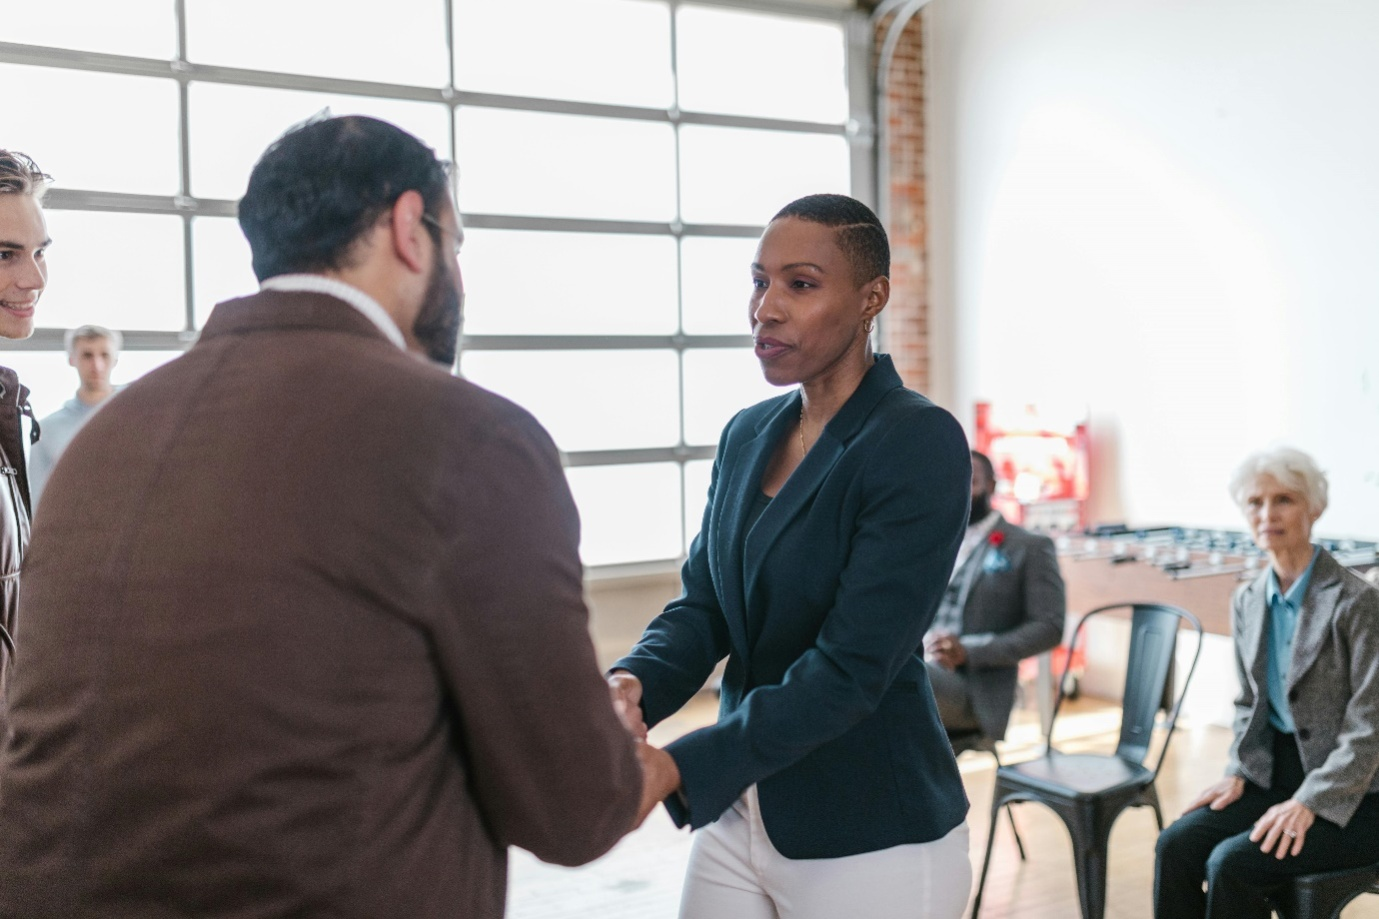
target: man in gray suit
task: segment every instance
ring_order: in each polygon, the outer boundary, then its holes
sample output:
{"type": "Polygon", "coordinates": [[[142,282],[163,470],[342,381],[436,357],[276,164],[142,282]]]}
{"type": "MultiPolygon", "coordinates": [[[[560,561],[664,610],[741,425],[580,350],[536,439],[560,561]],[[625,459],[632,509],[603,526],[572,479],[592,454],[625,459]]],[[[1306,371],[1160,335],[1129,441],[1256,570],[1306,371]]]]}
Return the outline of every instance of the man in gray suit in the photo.
{"type": "Polygon", "coordinates": [[[972,450],[972,497],[969,524],[946,593],[922,647],[942,720],[950,736],[978,732],[996,741],[1004,737],[1014,702],[1020,661],[1054,647],[1062,637],[1065,613],[1065,592],[1052,541],[1007,522],[991,505],[996,483],[993,465],[987,456],[972,450]]]}

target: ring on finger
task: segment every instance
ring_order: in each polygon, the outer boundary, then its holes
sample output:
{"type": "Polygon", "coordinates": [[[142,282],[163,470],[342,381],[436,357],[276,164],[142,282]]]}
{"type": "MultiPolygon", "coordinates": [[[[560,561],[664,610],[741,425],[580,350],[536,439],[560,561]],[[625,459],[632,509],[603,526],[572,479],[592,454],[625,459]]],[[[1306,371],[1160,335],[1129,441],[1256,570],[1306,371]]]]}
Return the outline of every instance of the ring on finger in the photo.
{"type": "Polygon", "coordinates": [[[1296,831],[1290,830],[1284,830],[1284,834],[1291,839],[1295,839],[1297,835],[1296,831]]]}

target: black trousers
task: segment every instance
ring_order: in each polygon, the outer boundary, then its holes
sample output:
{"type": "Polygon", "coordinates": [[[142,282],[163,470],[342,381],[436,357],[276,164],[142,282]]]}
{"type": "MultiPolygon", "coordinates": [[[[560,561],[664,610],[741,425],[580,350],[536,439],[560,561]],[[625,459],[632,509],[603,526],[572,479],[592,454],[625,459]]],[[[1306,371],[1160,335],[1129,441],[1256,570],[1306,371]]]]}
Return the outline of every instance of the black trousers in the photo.
{"type": "Polygon", "coordinates": [[[1219,812],[1204,806],[1189,812],[1163,831],[1157,843],[1154,906],[1156,919],[1270,919],[1266,894],[1292,876],[1379,864],[1379,794],[1367,795],[1345,828],[1318,817],[1306,835],[1303,852],[1280,860],[1248,839],[1254,823],[1272,806],[1290,799],[1305,778],[1294,736],[1275,732],[1272,787],[1266,790],[1246,780],[1243,797],[1219,812]]]}

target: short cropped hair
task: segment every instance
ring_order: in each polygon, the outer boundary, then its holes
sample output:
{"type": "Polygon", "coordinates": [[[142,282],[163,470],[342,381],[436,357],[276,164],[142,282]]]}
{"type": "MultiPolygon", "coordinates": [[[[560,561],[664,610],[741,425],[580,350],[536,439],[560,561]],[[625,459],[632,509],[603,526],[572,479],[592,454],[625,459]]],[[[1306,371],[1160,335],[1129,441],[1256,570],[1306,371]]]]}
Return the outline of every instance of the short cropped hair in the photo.
{"type": "Polygon", "coordinates": [[[879,218],[867,205],[851,197],[838,194],[815,194],[798,199],[782,208],[772,220],[793,217],[837,229],[837,242],[853,267],[854,284],[859,286],[880,276],[889,276],[890,252],[887,235],[879,218]]]}
{"type": "MultiPolygon", "coordinates": [[[[251,248],[254,273],[260,281],[285,273],[316,273],[348,267],[354,256],[354,246],[403,193],[413,189],[423,197],[425,212],[437,218],[449,194],[449,167],[416,137],[384,121],[361,116],[321,117],[293,128],[268,147],[252,171],[246,193],[239,203],[238,220],[251,248]]],[[[428,231],[438,240],[439,231],[428,225],[428,231]]]]}
{"type": "Polygon", "coordinates": [[[1237,467],[1230,480],[1229,489],[1231,497],[1243,512],[1248,490],[1261,476],[1271,477],[1286,488],[1302,495],[1310,511],[1319,516],[1328,506],[1328,479],[1311,456],[1300,450],[1284,446],[1278,446],[1256,452],[1250,455],[1237,467]]]}
{"type": "Polygon", "coordinates": [[[22,153],[0,149],[0,194],[18,194],[29,195],[41,200],[53,178],[40,170],[31,158],[22,153]]]}
{"type": "Polygon", "coordinates": [[[84,340],[103,339],[109,342],[112,350],[117,353],[122,349],[123,338],[121,333],[98,325],[87,324],[68,330],[64,336],[65,350],[69,357],[73,355],[77,343],[84,340]]]}
{"type": "Polygon", "coordinates": [[[970,450],[973,466],[979,465],[985,470],[988,480],[994,483],[997,479],[993,463],[985,454],[975,450],[970,450]]]}

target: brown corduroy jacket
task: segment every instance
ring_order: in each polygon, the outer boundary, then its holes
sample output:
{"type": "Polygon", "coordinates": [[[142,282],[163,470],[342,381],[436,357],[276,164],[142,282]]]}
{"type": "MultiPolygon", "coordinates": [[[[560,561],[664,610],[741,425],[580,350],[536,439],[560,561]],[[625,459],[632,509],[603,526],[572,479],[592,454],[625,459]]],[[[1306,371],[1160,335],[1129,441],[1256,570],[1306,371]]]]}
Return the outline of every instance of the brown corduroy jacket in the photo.
{"type": "Polygon", "coordinates": [[[400,351],[348,304],[321,294],[267,292],[219,305],[190,353],[129,386],[82,430],[53,472],[26,561],[16,640],[22,650],[11,684],[11,728],[0,762],[0,916],[121,919],[319,917],[481,919],[502,916],[509,844],[560,864],[582,864],[607,850],[628,829],[639,801],[640,769],[596,665],[583,599],[576,512],[550,438],[525,410],[400,351]]]}

